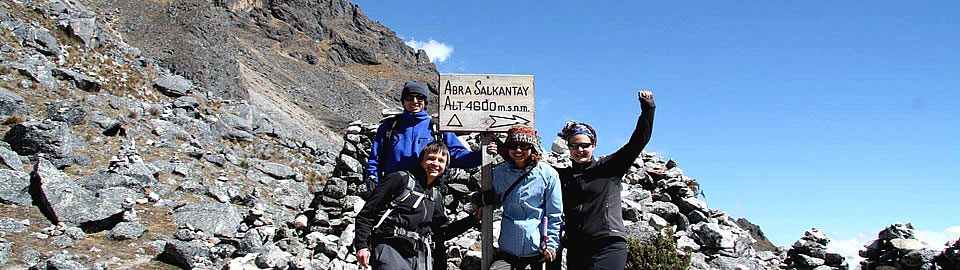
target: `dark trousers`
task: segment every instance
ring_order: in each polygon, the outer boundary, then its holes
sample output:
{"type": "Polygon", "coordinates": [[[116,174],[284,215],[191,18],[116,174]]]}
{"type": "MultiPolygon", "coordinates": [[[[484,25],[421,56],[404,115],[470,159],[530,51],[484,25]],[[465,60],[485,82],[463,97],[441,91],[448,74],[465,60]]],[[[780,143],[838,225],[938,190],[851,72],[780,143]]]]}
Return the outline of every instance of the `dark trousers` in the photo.
{"type": "Polygon", "coordinates": [[[542,263],[540,262],[541,256],[527,257],[520,257],[498,251],[495,256],[493,261],[490,266],[490,270],[523,270],[529,267],[533,270],[543,270],[542,263]]]}
{"type": "Polygon", "coordinates": [[[386,244],[378,244],[373,250],[371,256],[371,267],[376,270],[430,270],[433,265],[433,258],[427,254],[427,251],[423,249],[418,249],[416,256],[405,257],[390,245],[386,244]]]}
{"type": "Polygon", "coordinates": [[[567,269],[583,269],[600,270],[613,269],[620,270],[624,269],[626,265],[628,246],[625,240],[619,237],[603,237],[605,238],[565,242],[567,253],[567,269]]]}
{"type": "Polygon", "coordinates": [[[560,249],[556,251],[556,256],[554,260],[550,262],[548,262],[546,266],[546,270],[562,270],[564,262],[563,258],[564,258],[563,254],[564,254],[566,250],[561,244],[560,249]]]}

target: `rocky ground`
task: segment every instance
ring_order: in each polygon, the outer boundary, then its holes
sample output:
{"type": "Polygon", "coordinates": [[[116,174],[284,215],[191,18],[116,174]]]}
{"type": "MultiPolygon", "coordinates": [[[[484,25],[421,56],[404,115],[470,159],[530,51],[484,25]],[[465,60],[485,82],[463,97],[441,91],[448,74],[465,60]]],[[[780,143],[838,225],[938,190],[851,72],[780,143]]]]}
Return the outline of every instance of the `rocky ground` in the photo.
{"type": "MultiPolygon", "coordinates": [[[[410,77],[433,83],[437,72],[423,51],[410,50],[392,31],[367,18],[358,7],[342,0],[306,1],[221,0],[217,1],[1,0],[0,5],[0,207],[0,267],[14,269],[223,269],[357,269],[353,253],[353,218],[363,204],[361,172],[381,110],[396,104],[400,84],[410,77]]],[[[826,236],[813,229],[791,247],[772,247],[756,226],[709,207],[697,197],[697,182],[684,174],[675,161],[645,152],[624,178],[623,209],[631,237],[644,239],[673,230],[679,251],[692,256],[691,269],[846,269],[842,256],[825,252],[826,236]]],[[[908,225],[896,225],[883,232],[863,253],[865,269],[957,269],[958,243],[939,254],[917,244],[908,225]]],[[[465,196],[479,189],[479,170],[452,170],[444,188],[444,202],[451,217],[462,218],[474,209],[465,196]]],[[[478,269],[479,231],[472,230],[447,243],[450,269],[478,269]]],[[[555,144],[547,162],[565,167],[565,147],[555,144]]],[[[460,139],[477,150],[476,135],[464,134],[460,139]]]]}

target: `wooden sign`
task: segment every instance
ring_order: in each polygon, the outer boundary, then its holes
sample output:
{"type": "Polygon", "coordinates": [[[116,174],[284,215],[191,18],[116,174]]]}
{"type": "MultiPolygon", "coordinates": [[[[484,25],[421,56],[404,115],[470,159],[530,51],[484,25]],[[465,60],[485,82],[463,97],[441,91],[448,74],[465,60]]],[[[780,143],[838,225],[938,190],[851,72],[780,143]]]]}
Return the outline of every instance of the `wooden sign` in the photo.
{"type": "Polygon", "coordinates": [[[483,131],[498,132],[504,132],[512,126],[520,124],[534,127],[535,123],[534,75],[470,74],[439,74],[439,122],[441,131],[454,131],[477,132],[483,131]]]}

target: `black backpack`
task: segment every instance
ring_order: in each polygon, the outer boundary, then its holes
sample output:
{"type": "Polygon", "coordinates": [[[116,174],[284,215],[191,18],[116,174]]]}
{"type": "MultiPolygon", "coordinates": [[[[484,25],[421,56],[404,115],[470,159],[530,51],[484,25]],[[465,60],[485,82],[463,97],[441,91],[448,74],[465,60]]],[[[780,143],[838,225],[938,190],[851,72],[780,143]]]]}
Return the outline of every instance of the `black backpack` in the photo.
{"type": "MultiPolygon", "coordinates": [[[[384,143],[388,143],[392,144],[393,137],[397,134],[397,128],[399,120],[400,120],[401,114],[398,114],[388,119],[392,120],[389,127],[384,135],[384,143]]],[[[445,135],[439,131],[439,126],[438,117],[432,115],[430,120],[429,127],[431,134],[435,141],[440,141],[445,142],[445,135]]]]}
{"type": "MultiPolygon", "coordinates": [[[[407,171],[397,171],[407,180],[407,184],[393,200],[387,203],[387,209],[376,224],[373,226],[371,231],[375,231],[388,217],[392,210],[413,196],[417,197],[413,207],[415,208],[419,207],[420,202],[428,195],[415,190],[416,184],[416,179],[410,175],[407,171]]],[[[436,207],[442,207],[442,199],[438,187],[434,186],[428,191],[431,192],[429,199],[440,202],[436,207]]]]}

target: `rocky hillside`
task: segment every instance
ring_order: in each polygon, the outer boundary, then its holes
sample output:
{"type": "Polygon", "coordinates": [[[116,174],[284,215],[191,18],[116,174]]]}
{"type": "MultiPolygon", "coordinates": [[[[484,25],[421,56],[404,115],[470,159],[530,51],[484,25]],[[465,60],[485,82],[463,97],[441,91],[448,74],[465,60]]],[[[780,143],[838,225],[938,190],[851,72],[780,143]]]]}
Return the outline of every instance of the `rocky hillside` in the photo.
{"type": "Polygon", "coordinates": [[[291,137],[330,137],[330,132],[341,132],[349,122],[359,119],[372,123],[380,119],[379,109],[398,106],[399,89],[404,80],[413,79],[434,83],[437,79],[437,70],[423,51],[417,52],[405,45],[393,31],[370,19],[357,7],[345,0],[321,1],[293,0],[276,1],[226,0],[210,1],[194,0],[156,1],[150,0],[92,0],[85,3],[99,15],[98,20],[129,45],[139,48],[145,56],[156,60],[159,65],[194,82],[206,94],[223,99],[246,100],[282,122],[291,137]]]}
{"type": "MultiPolygon", "coordinates": [[[[357,6],[341,0],[163,0],[0,0],[0,209],[0,267],[16,269],[224,269],[357,269],[353,253],[353,218],[363,203],[360,172],[382,109],[397,105],[400,85],[409,78],[434,83],[438,74],[424,52],[408,48],[392,31],[367,18],[357,6]]],[[[814,229],[789,249],[758,245],[765,241],[757,226],[737,221],[718,209],[711,209],[696,196],[696,184],[672,161],[646,152],[624,179],[624,215],[632,237],[644,239],[673,230],[679,251],[692,257],[691,269],[846,269],[843,257],[825,252],[826,237],[814,229]]],[[[956,246],[940,254],[919,248],[907,229],[898,228],[874,242],[864,254],[866,267],[941,267],[955,270],[958,258],[956,246]]],[[[452,170],[444,191],[448,215],[460,218],[473,210],[464,195],[479,189],[479,170],[452,170]]],[[[479,231],[470,231],[448,243],[449,268],[478,269],[479,231]]],[[[563,167],[566,149],[556,144],[548,162],[563,167]]],[[[477,149],[475,135],[464,135],[460,138],[477,149]]]]}

